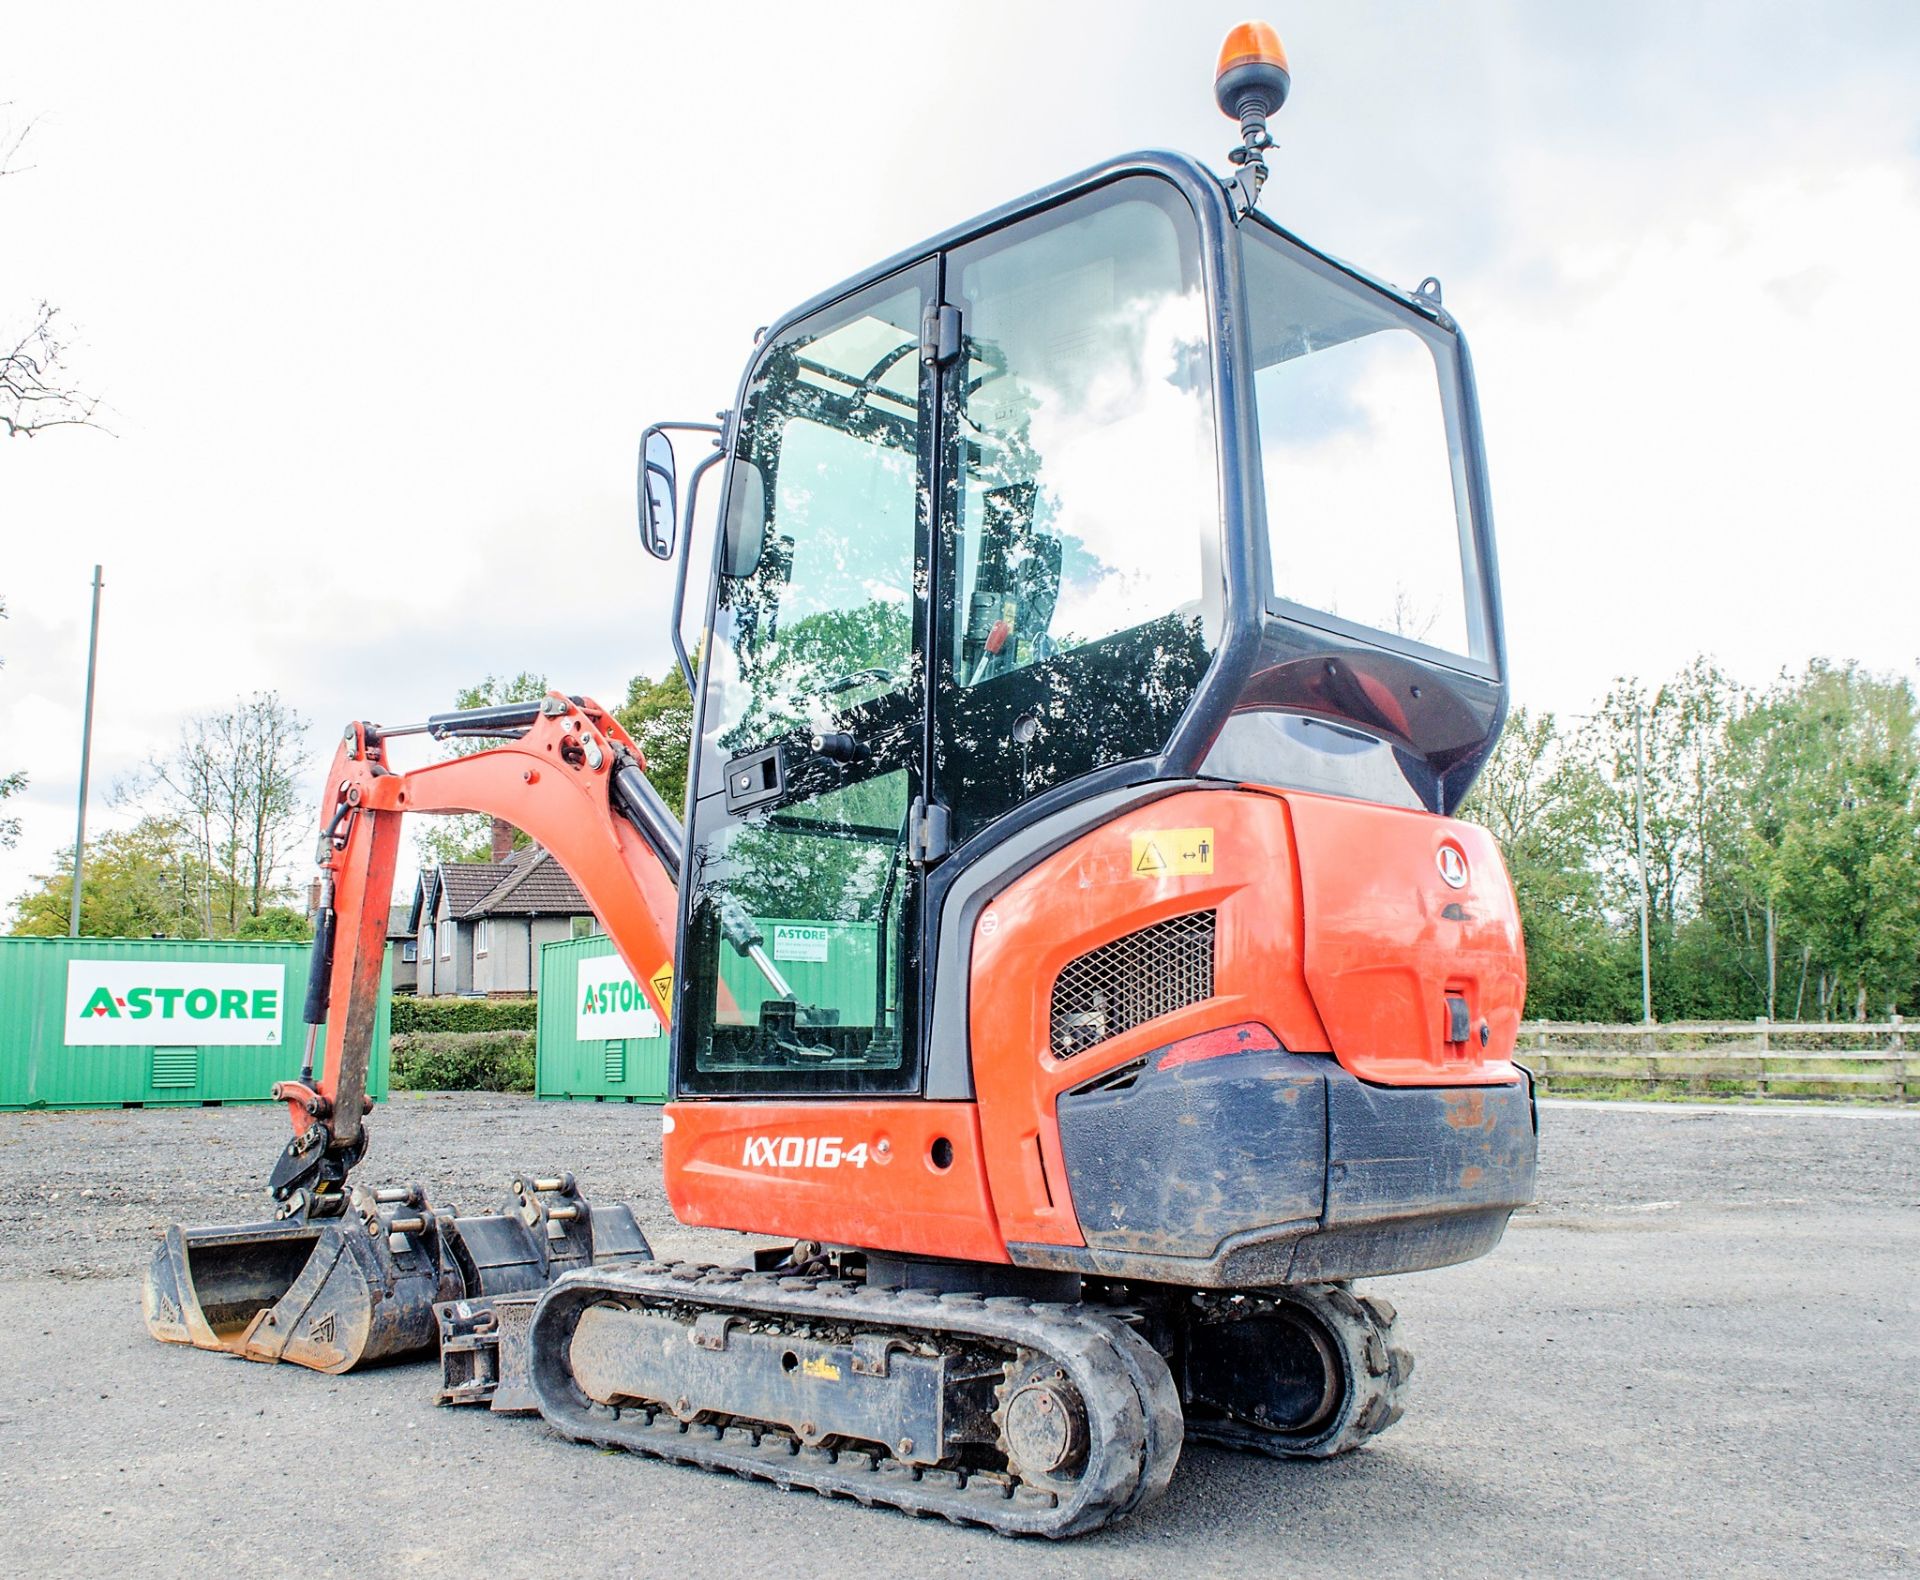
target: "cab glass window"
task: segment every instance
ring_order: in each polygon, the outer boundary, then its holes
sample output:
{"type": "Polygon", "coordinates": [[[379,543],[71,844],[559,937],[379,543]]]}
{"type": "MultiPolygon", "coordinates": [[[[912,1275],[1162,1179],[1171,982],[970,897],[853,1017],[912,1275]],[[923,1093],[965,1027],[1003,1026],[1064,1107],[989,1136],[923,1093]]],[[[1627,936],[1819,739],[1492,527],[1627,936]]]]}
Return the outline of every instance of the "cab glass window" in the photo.
{"type": "Polygon", "coordinates": [[[918,880],[905,846],[910,803],[919,792],[926,717],[915,631],[924,628],[925,425],[921,324],[936,272],[929,261],[789,326],[764,349],[748,388],[731,465],[712,634],[704,674],[704,762],[686,876],[690,903],[683,967],[680,1091],[706,1093],[821,1095],[909,1090],[918,1078],[912,1001],[918,880]]]}
{"type": "Polygon", "coordinates": [[[942,623],[936,672],[936,785],[962,839],[1021,801],[1092,769],[1161,750],[1203,674],[1217,637],[1221,595],[1216,437],[1213,416],[1208,302],[1194,218],[1183,197],[1165,181],[1132,177],[955,251],[947,268],[947,299],[962,311],[964,355],[943,386],[947,489],[939,570],[942,623]]]}
{"type": "Polygon", "coordinates": [[[1450,335],[1295,249],[1254,222],[1242,229],[1273,593],[1281,601],[1457,657],[1484,660],[1490,656],[1460,430],[1458,353],[1450,335]]]}

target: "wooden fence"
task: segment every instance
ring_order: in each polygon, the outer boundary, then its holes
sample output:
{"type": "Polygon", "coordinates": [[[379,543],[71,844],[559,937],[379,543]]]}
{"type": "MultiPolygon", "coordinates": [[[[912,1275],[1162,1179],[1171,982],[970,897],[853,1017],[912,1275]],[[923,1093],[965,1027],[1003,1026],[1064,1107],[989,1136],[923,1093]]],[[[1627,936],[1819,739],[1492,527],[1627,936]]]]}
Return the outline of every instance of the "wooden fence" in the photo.
{"type": "Polygon", "coordinates": [[[1896,1015],[1890,1021],[1870,1023],[1778,1023],[1765,1020],[1645,1025],[1523,1022],[1515,1058],[1532,1070],[1541,1094],[1648,1095],[1877,1101],[1904,1104],[1909,1100],[1907,1039],[1914,1030],[1896,1015]]]}

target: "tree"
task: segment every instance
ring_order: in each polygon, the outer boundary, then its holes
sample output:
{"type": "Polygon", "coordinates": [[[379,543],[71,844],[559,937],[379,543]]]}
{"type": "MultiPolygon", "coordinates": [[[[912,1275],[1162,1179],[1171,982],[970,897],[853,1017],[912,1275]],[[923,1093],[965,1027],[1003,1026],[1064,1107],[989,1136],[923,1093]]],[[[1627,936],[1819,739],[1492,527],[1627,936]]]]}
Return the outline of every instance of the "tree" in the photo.
{"type": "Polygon", "coordinates": [[[300,911],[287,906],[266,906],[258,913],[242,919],[233,936],[241,940],[307,942],[314,937],[313,923],[300,911]]]}
{"type": "Polygon", "coordinates": [[[1760,694],[1737,688],[1706,659],[1652,690],[1633,680],[1618,681],[1593,719],[1572,737],[1561,736],[1550,719],[1517,710],[1464,811],[1491,828],[1505,846],[1529,944],[1529,1014],[1553,1019],[1625,1019],[1637,1014],[1639,955],[1633,727],[1638,712],[1644,741],[1651,960],[1655,1008],[1664,1019],[1867,1015],[1920,993],[1920,736],[1914,697],[1906,682],[1818,661],[1760,694]]]}
{"type": "Polygon", "coordinates": [[[646,759],[648,777],[667,806],[678,814],[684,804],[693,722],[692,698],[680,668],[675,663],[656,680],[639,674],[630,681],[625,703],[614,711],[617,721],[628,731],[646,759]]]}
{"type": "MultiPolygon", "coordinates": [[[[186,829],[171,819],[149,816],[129,830],[107,833],[87,842],[80,933],[93,937],[203,937],[196,899],[195,877],[185,853],[191,848],[186,829]]],[[[70,847],[59,852],[54,873],[34,876],[32,887],[15,902],[12,932],[26,936],[64,936],[69,925],[73,854],[70,847]]]]}
{"type": "MultiPolygon", "coordinates": [[[[13,770],[5,773],[0,773],[0,802],[4,802],[23,791],[28,780],[24,770],[13,770]]],[[[10,848],[17,844],[21,829],[20,820],[16,817],[0,817],[0,849],[10,848]]],[[[0,618],[6,618],[6,607],[4,598],[0,598],[0,618]]],[[[0,658],[0,667],[4,667],[4,660],[0,658]]]]}
{"type": "MultiPolygon", "coordinates": [[[[9,437],[31,437],[50,428],[79,425],[99,428],[100,397],[84,393],[72,380],[66,361],[72,342],[61,321],[61,310],[42,297],[22,325],[0,338],[0,422],[9,437]]],[[[17,162],[33,126],[32,120],[15,130],[10,120],[0,127],[0,178],[17,175],[33,167],[17,162]]]]}
{"type": "MultiPolygon", "coordinates": [[[[492,860],[492,818],[477,813],[433,817],[414,838],[421,865],[429,867],[447,863],[485,863],[492,860]]],[[[550,690],[545,675],[523,671],[509,678],[486,675],[480,683],[457,692],[453,705],[458,710],[540,700],[550,690]]],[[[457,738],[444,743],[446,757],[468,756],[496,745],[497,741],[481,738],[457,738]]],[[[517,850],[530,844],[529,836],[516,829],[514,845],[517,850]]]]}
{"type": "Polygon", "coordinates": [[[1528,957],[1527,1014],[1541,1019],[1602,1021],[1628,1018],[1635,1012],[1637,963],[1603,903],[1600,857],[1608,789],[1592,766],[1571,750],[1552,713],[1534,714],[1516,708],[1460,815],[1487,827],[1501,844],[1523,921],[1528,957]]]}
{"type": "MultiPolygon", "coordinates": [[[[1728,728],[1737,820],[1714,894],[1716,908],[1745,954],[1757,950],[1760,964],[1755,972],[1768,1018],[1776,1018],[1779,1007],[1783,885],[1787,874],[1781,860],[1782,844],[1809,775],[1818,772],[1824,754],[1804,724],[1803,712],[1793,694],[1795,688],[1783,679],[1767,696],[1753,699],[1728,728]]],[[[1811,964],[1811,946],[1805,946],[1804,963],[1811,964]]],[[[1798,1019],[1798,1003],[1788,1018],[1798,1019]]]]}
{"type": "Polygon", "coordinates": [[[181,830],[195,879],[204,936],[233,937],[244,916],[257,916],[285,893],[281,870],[306,829],[309,810],[300,797],[300,780],[310,761],[304,743],[307,722],[273,690],[238,699],[230,710],[189,718],[172,753],[152,761],[144,773],[116,790],[116,800],[158,800],[169,822],[181,830]]]}
{"type": "Polygon", "coordinates": [[[1608,902],[1624,911],[1637,909],[1640,866],[1638,820],[1644,799],[1646,876],[1650,910],[1669,931],[1697,909],[1710,883],[1717,845],[1725,835],[1729,792],[1725,771],[1727,725],[1742,703],[1739,689],[1704,655],[1650,693],[1637,678],[1618,679],[1577,739],[1576,748],[1603,787],[1599,858],[1609,885],[1608,902]]]}
{"type": "Polygon", "coordinates": [[[1815,662],[1798,680],[1782,680],[1748,726],[1756,753],[1755,795],[1747,823],[1755,873],[1777,903],[1782,923],[1802,940],[1803,962],[1819,969],[1818,1001],[1822,1016],[1850,1012],[1863,1020],[1874,1005],[1894,1006],[1913,986],[1920,959],[1920,767],[1913,695],[1906,682],[1815,662]]]}

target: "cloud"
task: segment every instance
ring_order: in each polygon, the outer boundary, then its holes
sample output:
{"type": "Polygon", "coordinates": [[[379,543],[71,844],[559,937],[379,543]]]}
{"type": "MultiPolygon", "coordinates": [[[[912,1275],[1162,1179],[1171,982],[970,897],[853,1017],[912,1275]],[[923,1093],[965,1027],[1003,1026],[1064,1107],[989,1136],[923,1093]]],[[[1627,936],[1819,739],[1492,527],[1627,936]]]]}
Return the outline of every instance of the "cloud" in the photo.
{"type": "Polygon", "coordinates": [[[1763,171],[1731,186],[1717,203],[1599,246],[1580,239],[1547,249],[1475,325],[1499,518],[1513,659],[1520,691],[1561,707],[1577,705],[1615,673],[1667,674],[1698,650],[1714,649],[1749,681],[1815,653],[1857,656],[1876,668],[1908,670],[1915,653],[1903,600],[1920,570],[1920,483],[1911,465],[1914,368],[1920,368],[1920,328],[1884,291],[1887,264],[1920,248],[1920,190],[1911,167],[1881,163],[1840,171],[1763,171]]]}
{"type": "MultiPolygon", "coordinates": [[[[258,8],[40,7],[9,18],[11,55],[34,62],[35,170],[0,187],[0,222],[33,243],[0,256],[0,313],[46,293],[83,329],[82,369],[116,406],[119,439],[69,431],[0,454],[1,766],[34,773],[23,846],[0,856],[1,899],[68,839],[90,565],[108,567],[96,749],[105,777],[171,740],[184,716],[274,686],[315,722],[315,753],[347,717],[421,715],[482,674],[531,668],[603,696],[668,663],[665,580],[633,541],[632,446],[648,419],[707,416],[731,400],[756,324],[925,235],[1129,146],[1187,147],[1219,167],[1231,135],[1208,93],[1214,52],[1241,3],[978,4],[960,25],[938,8],[869,7],[826,29],[809,8],[572,10],[531,22],[483,7],[387,7],[331,31],[258,8]]],[[[1920,7],[1755,5],[1546,7],[1517,3],[1303,8],[1285,24],[1296,73],[1264,208],[1314,242],[1406,283],[1437,271],[1473,337],[1487,413],[1516,676],[1522,699],[1580,707],[1615,669],[1660,673],[1703,646],[1754,678],[1823,650],[1905,670],[1916,550],[1908,386],[1920,359],[1893,281],[1915,253],[1920,7]]]]}

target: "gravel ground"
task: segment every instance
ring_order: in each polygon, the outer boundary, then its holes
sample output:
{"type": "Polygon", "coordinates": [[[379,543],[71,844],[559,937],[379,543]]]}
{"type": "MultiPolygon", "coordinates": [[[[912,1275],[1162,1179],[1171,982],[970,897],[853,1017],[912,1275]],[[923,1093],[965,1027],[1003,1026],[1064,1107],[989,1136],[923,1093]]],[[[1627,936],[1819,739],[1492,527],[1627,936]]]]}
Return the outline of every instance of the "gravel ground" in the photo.
{"type": "MultiPolygon", "coordinates": [[[[277,1569],[304,1573],[610,1575],[721,1571],[1145,1575],[1175,1564],[1194,1574],[1376,1575],[1873,1574],[1920,1571],[1920,1426],[1920,1114],[1563,1103],[1544,1108],[1540,1201],[1492,1256],[1468,1266],[1373,1284],[1397,1303],[1419,1359],[1409,1416],[1365,1452],[1328,1465],[1275,1463],[1191,1448],[1166,1501],[1118,1528],[1063,1546],[1024,1543],[567,1444],[535,1423],[433,1408],[434,1366],[405,1364],[345,1378],[248,1365],[148,1341],[138,1315],[138,1274],[163,1223],[266,1216],[261,1182],[285,1123],[267,1108],[0,1115],[0,1571],[4,1574],[169,1574],[277,1569]]],[[[427,1181],[437,1202],[487,1210],[520,1168],[571,1167],[594,1198],[630,1200],[663,1253],[718,1259],[739,1242],[671,1225],[658,1179],[658,1114],[646,1107],[407,1095],[377,1115],[367,1178],[427,1181]]]]}

